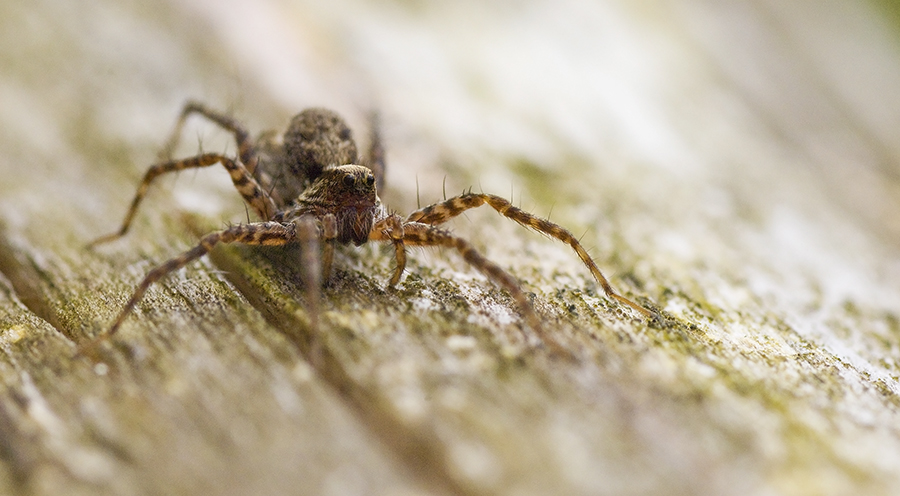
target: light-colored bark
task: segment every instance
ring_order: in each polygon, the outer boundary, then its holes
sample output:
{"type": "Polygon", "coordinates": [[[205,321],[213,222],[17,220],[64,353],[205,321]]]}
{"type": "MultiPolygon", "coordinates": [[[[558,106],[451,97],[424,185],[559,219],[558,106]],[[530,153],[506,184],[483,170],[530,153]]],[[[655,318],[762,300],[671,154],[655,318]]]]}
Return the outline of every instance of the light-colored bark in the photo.
{"type": "MultiPolygon", "coordinates": [[[[888,494],[900,491],[898,258],[900,51],[896,30],[868,3],[690,2],[367,3],[363,2],[172,2],[155,7],[95,0],[86,3],[8,2],[0,9],[0,273],[0,493],[35,494],[888,494]],[[662,312],[663,323],[648,323],[604,298],[575,254],[562,244],[528,232],[488,210],[468,212],[450,227],[520,279],[550,331],[577,359],[561,359],[530,343],[514,301],[449,251],[412,250],[406,277],[396,289],[386,288],[393,262],[389,246],[339,250],[333,279],[324,291],[320,334],[310,334],[294,250],[223,247],[155,286],[104,352],[101,366],[75,355],[75,346],[106,328],[142,276],[156,264],[190,247],[202,234],[247,215],[223,170],[188,172],[158,181],[127,238],[87,251],[84,243],[117,227],[143,169],[151,163],[188,97],[231,112],[254,131],[278,127],[303,106],[330,106],[345,115],[364,142],[368,110],[380,110],[388,153],[388,187],[381,197],[401,214],[469,187],[503,195],[583,235],[582,240],[619,291],[662,312]]],[[[188,125],[179,154],[235,149],[226,136],[197,120],[188,125]]]]}

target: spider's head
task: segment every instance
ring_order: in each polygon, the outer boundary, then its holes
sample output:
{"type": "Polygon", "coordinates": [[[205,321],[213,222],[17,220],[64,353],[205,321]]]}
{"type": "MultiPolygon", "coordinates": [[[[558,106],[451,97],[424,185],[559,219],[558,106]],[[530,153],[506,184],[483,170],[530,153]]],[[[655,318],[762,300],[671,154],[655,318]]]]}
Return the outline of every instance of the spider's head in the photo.
{"type": "Polygon", "coordinates": [[[318,178],[305,190],[296,203],[305,210],[320,215],[333,214],[338,222],[338,241],[343,243],[352,242],[358,245],[363,243],[367,240],[377,212],[380,207],[380,201],[377,195],[374,175],[372,171],[366,167],[358,165],[327,166],[318,178]]]}
{"type": "Polygon", "coordinates": [[[373,206],[378,200],[373,172],[366,167],[358,165],[342,165],[340,166],[330,166],[325,168],[317,183],[322,183],[325,188],[324,194],[341,206],[352,207],[360,207],[373,206]]]}
{"type": "Polygon", "coordinates": [[[379,201],[376,190],[374,173],[366,167],[358,165],[341,165],[324,167],[321,175],[304,191],[298,199],[297,203],[314,205],[331,210],[338,210],[349,207],[362,207],[373,206],[379,201]]]}

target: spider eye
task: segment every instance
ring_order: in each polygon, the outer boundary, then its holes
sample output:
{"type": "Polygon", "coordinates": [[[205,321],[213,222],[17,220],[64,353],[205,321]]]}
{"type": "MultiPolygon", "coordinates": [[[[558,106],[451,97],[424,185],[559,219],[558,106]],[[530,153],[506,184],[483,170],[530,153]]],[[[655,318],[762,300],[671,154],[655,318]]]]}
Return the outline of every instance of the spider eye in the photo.
{"type": "Polygon", "coordinates": [[[375,180],[374,175],[370,174],[366,177],[366,183],[368,186],[372,186],[375,182],[375,180]]]}
{"type": "Polygon", "coordinates": [[[348,174],[343,177],[342,181],[345,187],[352,187],[355,183],[356,182],[355,178],[352,174],[348,174]]]}

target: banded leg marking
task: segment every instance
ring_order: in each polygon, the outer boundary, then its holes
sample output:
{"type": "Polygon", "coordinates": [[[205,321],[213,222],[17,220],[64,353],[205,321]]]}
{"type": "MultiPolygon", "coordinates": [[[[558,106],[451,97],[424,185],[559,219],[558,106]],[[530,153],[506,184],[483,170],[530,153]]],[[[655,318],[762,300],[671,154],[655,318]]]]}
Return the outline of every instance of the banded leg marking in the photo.
{"type": "Polygon", "coordinates": [[[262,222],[233,226],[227,229],[211,233],[203,237],[197,246],[161,264],[148,273],[137,287],[109,330],[87,345],[91,348],[101,341],[108,339],[117,332],[125,320],[144,296],[150,286],[164,277],[207,254],[214,246],[220,243],[242,243],[251,245],[274,246],[283,245],[295,239],[296,235],[294,226],[290,224],[286,225],[276,222],[262,222]]]}
{"type": "Polygon", "coordinates": [[[406,265],[406,255],[404,237],[404,224],[402,218],[395,214],[391,214],[375,223],[369,236],[369,241],[389,241],[394,245],[395,253],[396,266],[388,285],[392,288],[398,284],[406,265]]]}
{"type": "Polygon", "coordinates": [[[169,160],[179,142],[184,124],[189,116],[196,113],[206,118],[222,128],[232,133],[238,148],[238,157],[250,173],[254,175],[257,165],[258,157],[249,133],[237,120],[196,101],[188,101],[183,107],[172,133],[162,152],[163,160],[169,160]]]}
{"type": "Polygon", "coordinates": [[[439,225],[459,215],[469,209],[478,207],[486,203],[502,215],[513,220],[521,225],[556,239],[569,245],[579,257],[595,279],[601,286],[608,297],[632,308],[644,316],[651,319],[656,318],[655,314],[629,299],[618,294],[612,287],[593,260],[574,235],[566,229],[548,220],[538,217],[512,205],[509,201],[497,195],[468,193],[432,205],[415,211],[407,217],[407,222],[418,222],[430,225],[439,225]]]}
{"type": "Polygon", "coordinates": [[[253,177],[240,163],[220,154],[209,153],[185,159],[165,162],[153,166],[148,169],[134,197],[120,229],[115,232],[96,239],[88,245],[90,247],[117,239],[125,235],[130,227],[139,206],[146,194],[153,180],[161,175],[186,169],[207,167],[220,163],[226,168],[236,188],[245,200],[261,219],[268,220],[276,214],[276,207],[274,202],[253,177]]]}

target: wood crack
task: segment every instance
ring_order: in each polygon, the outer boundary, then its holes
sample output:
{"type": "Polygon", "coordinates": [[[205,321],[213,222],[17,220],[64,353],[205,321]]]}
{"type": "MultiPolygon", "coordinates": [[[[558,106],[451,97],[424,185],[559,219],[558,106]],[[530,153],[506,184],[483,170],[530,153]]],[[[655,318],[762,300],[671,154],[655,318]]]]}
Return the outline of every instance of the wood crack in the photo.
{"type": "Polygon", "coordinates": [[[62,335],[74,341],[74,337],[64,330],[57,315],[56,311],[52,308],[38,282],[40,278],[39,272],[30,256],[9,243],[5,227],[0,224],[0,273],[8,280],[12,293],[11,298],[19,301],[24,307],[38,318],[46,322],[62,335]]]}

